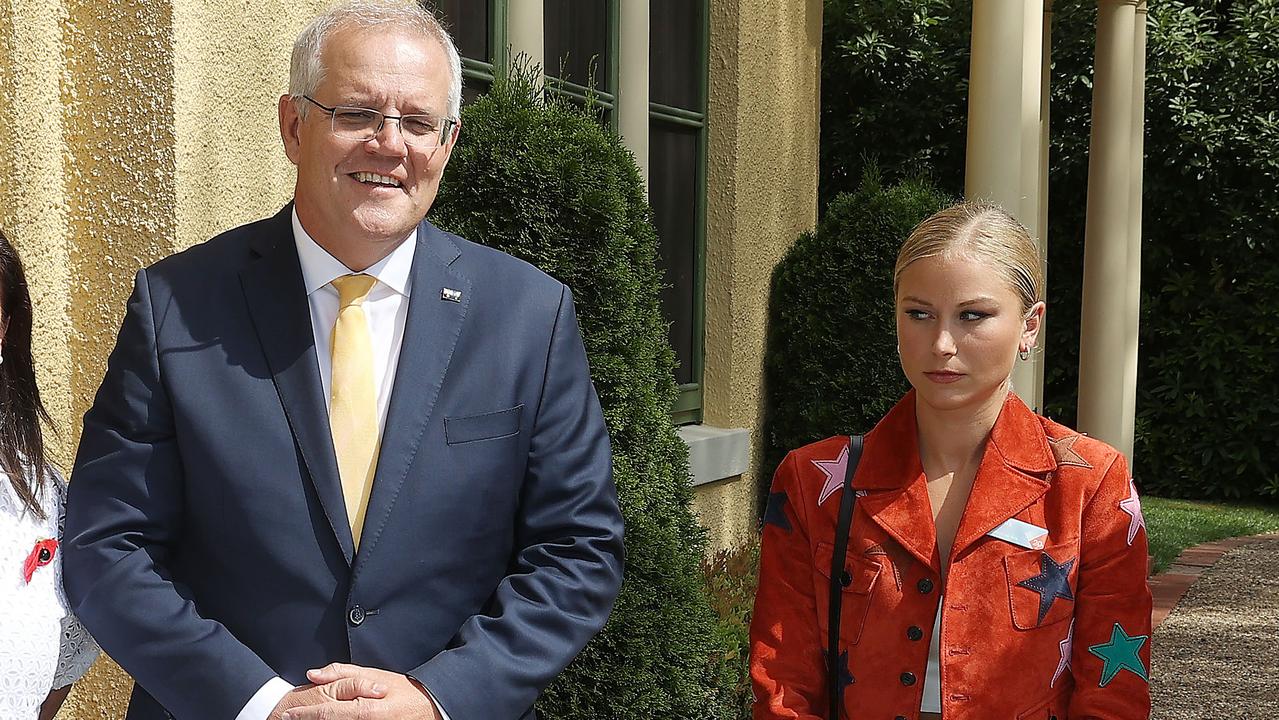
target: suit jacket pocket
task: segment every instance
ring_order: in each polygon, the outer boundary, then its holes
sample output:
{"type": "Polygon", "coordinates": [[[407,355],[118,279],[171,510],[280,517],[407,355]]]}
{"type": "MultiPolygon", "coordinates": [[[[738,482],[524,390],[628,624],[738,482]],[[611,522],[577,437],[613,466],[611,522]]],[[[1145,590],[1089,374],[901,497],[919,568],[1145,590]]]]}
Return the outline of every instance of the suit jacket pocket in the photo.
{"type": "MultiPolygon", "coordinates": [[[[870,605],[872,591],[882,568],[879,564],[859,555],[849,552],[845,566],[845,576],[839,579],[842,586],[841,598],[840,639],[850,644],[858,644],[870,605]]],[[[819,580],[816,600],[820,637],[824,647],[826,642],[829,612],[828,588],[833,545],[822,541],[816,548],[814,558],[815,567],[819,580]]]]}
{"type": "Polygon", "coordinates": [[[1016,552],[1004,557],[1012,623],[1018,630],[1030,630],[1062,622],[1074,616],[1074,594],[1078,578],[1078,547],[1071,544],[1063,544],[1039,549],[1016,552]]]}
{"type": "Polygon", "coordinates": [[[501,438],[518,434],[521,430],[522,410],[524,406],[521,404],[511,408],[493,412],[454,418],[446,417],[444,423],[446,444],[452,445],[501,438]]]}

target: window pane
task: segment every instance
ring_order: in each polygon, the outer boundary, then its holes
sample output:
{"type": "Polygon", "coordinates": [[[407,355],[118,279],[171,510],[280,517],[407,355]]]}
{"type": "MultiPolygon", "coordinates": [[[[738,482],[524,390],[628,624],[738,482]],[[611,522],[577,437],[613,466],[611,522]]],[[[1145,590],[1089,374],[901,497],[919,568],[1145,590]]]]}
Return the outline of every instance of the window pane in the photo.
{"type": "Polygon", "coordinates": [[[655,119],[650,122],[650,198],[660,245],[660,260],[668,287],[662,291],[663,314],[671,323],[670,338],[679,366],[676,370],[676,380],[681,384],[700,381],[693,366],[695,344],[701,339],[695,335],[694,325],[698,179],[698,129],[672,124],[655,119]]]}
{"type": "Polygon", "coordinates": [[[463,90],[463,106],[467,105],[482,95],[488,92],[490,88],[490,84],[487,80],[471,79],[465,79],[463,90]]]}
{"type": "Polygon", "coordinates": [[[608,55],[608,0],[544,0],[544,33],[546,74],[581,85],[608,90],[610,59],[608,55]]]}
{"type": "Polygon", "coordinates": [[[699,0],[650,0],[650,101],[697,112],[704,112],[701,96],[701,77],[704,72],[701,47],[702,43],[703,3],[699,0]]]}
{"type": "Polygon", "coordinates": [[[460,54],[464,57],[487,62],[493,62],[490,45],[491,29],[491,0],[425,0],[425,5],[435,12],[452,34],[460,54]]]}

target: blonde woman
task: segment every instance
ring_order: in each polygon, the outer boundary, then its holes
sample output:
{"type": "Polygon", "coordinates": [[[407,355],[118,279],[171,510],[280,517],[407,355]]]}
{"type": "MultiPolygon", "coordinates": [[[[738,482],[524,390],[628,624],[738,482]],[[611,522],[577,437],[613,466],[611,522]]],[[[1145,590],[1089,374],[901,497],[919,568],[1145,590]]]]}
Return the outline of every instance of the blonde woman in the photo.
{"type": "Polygon", "coordinates": [[[751,631],[755,719],[830,718],[1132,719],[1148,717],[1151,598],[1146,584],[1147,542],[1140,504],[1124,457],[1107,445],[1035,414],[1010,390],[1012,365],[1031,356],[1045,313],[1040,256],[1026,229],[997,206],[967,203],[943,210],[917,226],[900,250],[893,280],[901,367],[913,388],[864,438],[834,437],[792,451],[777,470],[765,518],[760,579],[751,631]]]}

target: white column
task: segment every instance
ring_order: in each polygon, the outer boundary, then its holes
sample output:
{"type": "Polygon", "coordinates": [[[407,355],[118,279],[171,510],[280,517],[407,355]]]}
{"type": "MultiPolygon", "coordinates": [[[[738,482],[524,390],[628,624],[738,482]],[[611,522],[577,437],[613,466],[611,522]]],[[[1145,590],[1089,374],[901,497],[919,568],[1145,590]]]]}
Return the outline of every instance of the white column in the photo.
{"type": "Polygon", "coordinates": [[[1140,0],[1135,12],[1132,90],[1129,208],[1126,297],[1124,314],[1125,330],[1123,359],[1124,365],[1123,423],[1118,448],[1132,463],[1135,427],[1137,375],[1138,370],[1141,269],[1142,198],[1144,147],[1144,101],[1147,9],[1145,0],[1140,0]]]}
{"type": "MultiPolygon", "coordinates": [[[[1050,199],[1049,184],[1050,128],[1050,91],[1053,6],[1053,0],[1045,0],[1042,18],[1041,82],[1040,87],[1040,137],[1038,151],[1038,201],[1037,236],[1041,254],[1046,296],[1048,284],[1048,211],[1050,199]]],[[[1037,407],[1042,410],[1042,402],[1046,361],[1047,333],[1053,318],[1051,313],[1046,316],[1039,333],[1038,346],[1041,350],[1032,358],[1037,407]]]]}
{"type": "Polygon", "coordinates": [[[545,74],[544,28],[544,0],[507,0],[507,42],[509,49],[509,60],[514,61],[521,53],[528,58],[530,64],[539,66],[545,74]]]}
{"type": "Polygon", "coordinates": [[[1132,426],[1131,406],[1124,399],[1136,392],[1125,373],[1130,328],[1128,298],[1131,219],[1134,50],[1136,0],[1099,0],[1089,166],[1080,347],[1078,429],[1122,449],[1127,427],[1132,426]]]}
{"type": "Polygon", "coordinates": [[[649,160],[649,50],[650,0],[621,0],[619,14],[619,54],[616,114],[618,131],[627,147],[634,155],[647,189],[649,160]]]}
{"type": "MultiPolygon", "coordinates": [[[[973,4],[965,194],[969,200],[989,200],[999,204],[1031,230],[1033,237],[1042,238],[1040,202],[1041,116],[1043,85],[1043,0],[975,0],[973,4]]],[[[1036,411],[1042,408],[1042,389],[1033,362],[1041,362],[1041,354],[1032,362],[1016,362],[1012,375],[1014,390],[1036,411]]]]}

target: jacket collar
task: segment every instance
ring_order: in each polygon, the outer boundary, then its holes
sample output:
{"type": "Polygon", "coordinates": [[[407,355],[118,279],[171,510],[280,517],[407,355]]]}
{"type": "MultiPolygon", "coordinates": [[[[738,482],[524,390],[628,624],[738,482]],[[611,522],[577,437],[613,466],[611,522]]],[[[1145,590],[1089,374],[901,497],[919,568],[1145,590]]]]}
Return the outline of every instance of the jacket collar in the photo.
{"type": "MultiPolygon", "coordinates": [[[[934,529],[924,473],[919,457],[915,410],[916,394],[912,389],[867,436],[865,450],[854,479],[855,489],[873,491],[860,500],[871,519],[926,565],[939,569],[934,529]]],[[[969,498],[955,536],[952,560],[991,530],[1035,502],[1049,490],[1048,473],[1057,466],[1040,420],[1015,394],[1009,393],[988,439],[969,498]]]]}

